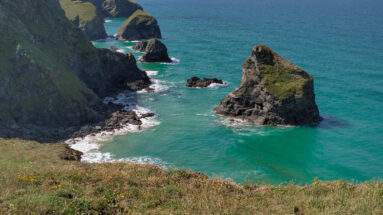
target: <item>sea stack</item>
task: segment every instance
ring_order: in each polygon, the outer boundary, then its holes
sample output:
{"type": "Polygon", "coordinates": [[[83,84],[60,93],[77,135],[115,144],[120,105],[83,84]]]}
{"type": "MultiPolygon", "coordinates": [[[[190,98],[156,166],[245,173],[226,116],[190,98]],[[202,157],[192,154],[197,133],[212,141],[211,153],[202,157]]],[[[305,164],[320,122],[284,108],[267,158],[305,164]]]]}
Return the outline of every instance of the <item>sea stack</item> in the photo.
{"type": "MultiPolygon", "coordinates": [[[[173,61],[169,58],[166,46],[159,40],[157,39],[151,39],[145,43],[146,42],[139,46],[143,46],[146,44],[146,46],[144,50],[145,53],[144,54],[140,60],[142,62],[163,62],[168,63],[173,61]]],[[[143,50],[143,48],[141,47],[139,48],[143,50]]]]}
{"type": "Polygon", "coordinates": [[[156,19],[151,15],[141,10],[137,10],[125,21],[119,29],[117,36],[118,40],[126,41],[143,40],[147,40],[153,38],[161,38],[161,32],[156,19]]]}
{"type": "Polygon", "coordinates": [[[314,85],[313,77],[301,68],[293,64],[282,57],[271,49],[264,45],[259,45],[254,47],[249,58],[242,64],[243,72],[241,86],[222,100],[219,106],[213,109],[219,114],[248,120],[261,125],[311,125],[316,124],[322,120],[319,114],[318,108],[315,102],[314,85]]]}

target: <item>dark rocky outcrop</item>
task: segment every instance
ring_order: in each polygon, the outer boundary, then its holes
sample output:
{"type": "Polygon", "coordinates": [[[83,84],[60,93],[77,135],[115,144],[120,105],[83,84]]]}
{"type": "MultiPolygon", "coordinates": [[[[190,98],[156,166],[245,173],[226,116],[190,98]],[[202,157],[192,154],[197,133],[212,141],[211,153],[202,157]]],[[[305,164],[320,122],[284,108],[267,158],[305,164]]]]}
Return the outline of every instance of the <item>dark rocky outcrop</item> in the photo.
{"type": "Polygon", "coordinates": [[[215,78],[209,79],[211,78],[207,78],[201,79],[197,77],[193,77],[187,80],[187,82],[186,87],[195,88],[205,88],[214,83],[219,84],[223,84],[223,81],[215,78]]]}
{"type": "Polygon", "coordinates": [[[132,48],[133,50],[141,52],[145,52],[146,47],[147,47],[148,42],[146,41],[140,41],[136,43],[132,48]]]}
{"type": "Polygon", "coordinates": [[[104,26],[104,18],[102,14],[97,10],[95,5],[90,2],[86,2],[85,0],[59,0],[61,6],[65,12],[66,16],[76,26],[81,29],[90,40],[105,39],[107,36],[104,26]]]}
{"type": "Polygon", "coordinates": [[[59,153],[59,157],[64,160],[73,161],[81,161],[81,160],[83,153],[79,151],[75,150],[71,148],[67,145],[66,144],[61,148],[63,148],[61,152],[59,153]]]}
{"type": "Polygon", "coordinates": [[[147,75],[136,68],[135,61],[131,55],[124,55],[105,50],[97,50],[79,29],[75,27],[66,17],[58,1],[46,0],[1,0],[0,5],[0,132],[0,137],[16,137],[41,141],[54,142],[68,138],[77,130],[85,125],[95,124],[105,121],[111,113],[117,110],[114,106],[104,104],[102,98],[116,89],[109,89],[117,82],[117,89],[145,89],[149,83],[147,75]]]}
{"type": "Polygon", "coordinates": [[[144,55],[139,60],[143,62],[171,62],[173,61],[169,58],[166,46],[159,40],[157,39],[150,39],[146,44],[144,55]]]}
{"type": "Polygon", "coordinates": [[[125,21],[119,29],[117,36],[117,40],[125,40],[129,41],[138,40],[147,40],[153,38],[161,38],[161,32],[156,19],[151,15],[141,10],[137,10],[125,21]]]}
{"type": "Polygon", "coordinates": [[[118,52],[114,52],[108,49],[97,49],[98,56],[101,61],[102,69],[105,82],[107,86],[106,87],[108,90],[107,94],[109,95],[128,88],[129,89],[134,91],[143,89],[149,86],[151,82],[149,78],[145,72],[138,69],[135,58],[131,53],[123,54],[118,52]]]}
{"type": "Polygon", "coordinates": [[[137,3],[133,0],[87,0],[91,2],[92,2],[103,15],[104,17],[117,18],[128,17],[132,15],[135,11],[139,10],[143,10],[143,8],[137,3]]]}
{"type": "Polygon", "coordinates": [[[310,125],[318,123],[321,119],[318,108],[315,102],[313,79],[309,74],[299,67],[289,62],[269,48],[264,45],[259,45],[254,47],[249,58],[243,64],[243,73],[241,86],[222,100],[219,106],[214,110],[219,114],[246,119],[262,125],[310,125]]]}

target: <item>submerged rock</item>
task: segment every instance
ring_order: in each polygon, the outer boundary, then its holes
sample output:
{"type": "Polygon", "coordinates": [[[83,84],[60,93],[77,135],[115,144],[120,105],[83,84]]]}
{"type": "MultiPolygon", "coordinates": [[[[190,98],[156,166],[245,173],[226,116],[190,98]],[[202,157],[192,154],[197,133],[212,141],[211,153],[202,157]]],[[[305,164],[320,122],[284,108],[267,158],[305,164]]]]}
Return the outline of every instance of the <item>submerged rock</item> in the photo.
{"type": "Polygon", "coordinates": [[[68,0],[59,0],[61,6],[65,12],[66,17],[76,26],[81,29],[90,40],[105,39],[107,36],[104,26],[104,19],[101,13],[97,11],[96,6],[91,3],[84,0],[80,1],[80,0],[76,1],[68,0]]]}
{"type": "Polygon", "coordinates": [[[223,81],[215,78],[212,79],[208,78],[201,79],[197,77],[193,77],[187,80],[187,82],[186,87],[197,88],[205,88],[214,83],[219,84],[223,84],[223,81]]]}
{"type": "Polygon", "coordinates": [[[145,52],[141,59],[139,59],[140,61],[145,62],[171,62],[173,61],[169,58],[166,46],[159,40],[157,39],[150,39],[146,44],[145,51],[143,52],[145,52]]]}
{"type": "Polygon", "coordinates": [[[125,21],[119,29],[117,36],[117,40],[126,40],[130,41],[137,40],[147,40],[153,38],[161,38],[161,32],[156,19],[151,15],[141,10],[137,10],[125,21]]]}
{"type": "Polygon", "coordinates": [[[259,45],[254,47],[249,58],[243,64],[243,73],[241,86],[222,100],[219,106],[214,110],[219,114],[246,119],[262,125],[310,125],[315,124],[321,121],[318,108],[315,102],[313,79],[309,74],[299,67],[289,62],[272,50],[264,45],[259,45]]]}

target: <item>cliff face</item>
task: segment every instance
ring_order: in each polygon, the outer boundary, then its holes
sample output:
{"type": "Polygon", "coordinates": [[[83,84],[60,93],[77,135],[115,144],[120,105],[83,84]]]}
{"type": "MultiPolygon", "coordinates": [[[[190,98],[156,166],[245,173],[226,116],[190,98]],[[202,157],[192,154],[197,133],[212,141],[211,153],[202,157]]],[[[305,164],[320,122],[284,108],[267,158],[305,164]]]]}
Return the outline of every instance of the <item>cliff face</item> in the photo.
{"type": "Polygon", "coordinates": [[[141,10],[138,10],[132,14],[122,25],[119,29],[117,36],[118,40],[148,40],[152,38],[161,38],[161,32],[156,19],[151,15],[141,10]]]}
{"type": "MultiPolygon", "coordinates": [[[[0,137],[16,137],[46,141],[55,141],[65,138],[83,125],[97,122],[106,118],[112,109],[102,103],[102,97],[108,95],[113,92],[109,89],[111,78],[105,74],[109,74],[106,60],[102,56],[115,54],[108,50],[101,53],[94,48],[81,31],[72,25],[65,16],[57,0],[1,0],[0,5],[0,94],[0,137]]],[[[120,69],[115,71],[112,79],[119,76],[118,72],[123,78],[126,71],[137,74],[145,80],[149,79],[135,65],[135,61],[131,60],[130,62],[119,63],[120,69]]],[[[127,85],[121,84],[120,89],[128,89],[127,85]]],[[[129,82],[125,77],[124,81],[129,82]]]]}
{"type": "Polygon", "coordinates": [[[70,21],[76,26],[80,28],[90,40],[105,39],[107,36],[104,26],[104,19],[102,14],[96,8],[96,6],[89,2],[81,1],[63,0],[59,0],[61,6],[65,12],[65,14],[70,21]]]}
{"type": "Polygon", "coordinates": [[[259,45],[254,48],[249,58],[243,64],[243,73],[241,86],[222,100],[220,104],[214,111],[220,114],[247,119],[258,124],[267,125],[308,125],[318,123],[321,119],[318,108],[315,102],[315,97],[312,77],[302,69],[294,65],[286,60],[269,48],[263,45],[259,45]]]}

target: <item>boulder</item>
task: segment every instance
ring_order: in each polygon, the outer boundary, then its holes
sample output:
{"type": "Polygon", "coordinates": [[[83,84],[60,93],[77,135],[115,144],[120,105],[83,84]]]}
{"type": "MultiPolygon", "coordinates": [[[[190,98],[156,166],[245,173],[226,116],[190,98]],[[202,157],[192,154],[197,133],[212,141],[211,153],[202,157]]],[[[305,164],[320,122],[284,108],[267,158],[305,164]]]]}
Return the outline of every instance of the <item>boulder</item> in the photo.
{"type": "Polygon", "coordinates": [[[207,78],[201,79],[197,77],[193,77],[187,80],[187,82],[186,87],[195,88],[205,88],[214,83],[219,84],[223,84],[223,81],[215,78],[209,79],[211,78],[207,78]]]}
{"type": "Polygon", "coordinates": [[[85,2],[85,0],[80,1],[80,0],[76,1],[68,0],[59,0],[61,6],[65,12],[66,17],[76,26],[82,30],[88,38],[88,39],[92,40],[105,39],[107,36],[104,26],[104,19],[102,14],[97,10],[95,5],[90,2],[85,2]]]}
{"type": "Polygon", "coordinates": [[[249,58],[242,64],[243,72],[241,86],[222,100],[219,106],[213,110],[222,115],[244,119],[263,125],[312,125],[321,121],[318,108],[315,102],[314,85],[313,78],[301,68],[291,63],[263,44],[254,47],[249,58]]]}
{"type": "Polygon", "coordinates": [[[141,10],[137,10],[122,24],[118,31],[117,38],[119,40],[127,41],[142,40],[147,40],[153,38],[161,38],[161,32],[156,19],[151,15],[141,10]]]}
{"type": "Polygon", "coordinates": [[[146,47],[145,48],[144,54],[141,59],[138,59],[142,62],[166,62],[168,63],[173,61],[169,58],[166,46],[159,40],[157,39],[150,39],[147,43],[146,47]]]}

